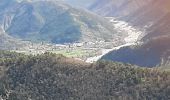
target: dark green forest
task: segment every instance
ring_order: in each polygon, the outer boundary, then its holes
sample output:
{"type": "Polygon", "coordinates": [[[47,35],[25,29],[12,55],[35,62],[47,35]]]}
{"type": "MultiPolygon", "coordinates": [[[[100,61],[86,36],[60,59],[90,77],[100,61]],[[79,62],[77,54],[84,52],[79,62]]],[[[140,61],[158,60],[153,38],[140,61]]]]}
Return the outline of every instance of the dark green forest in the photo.
{"type": "Polygon", "coordinates": [[[0,51],[0,100],[170,100],[170,72],[157,68],[143,68],[136,66],[128,64],[116,63],[118,62],[101,61],[91,64],[86,63],[59,55],[54,54],[50,53],[46,53],[39,55],[26,55],[13,52],[0,51]]]}

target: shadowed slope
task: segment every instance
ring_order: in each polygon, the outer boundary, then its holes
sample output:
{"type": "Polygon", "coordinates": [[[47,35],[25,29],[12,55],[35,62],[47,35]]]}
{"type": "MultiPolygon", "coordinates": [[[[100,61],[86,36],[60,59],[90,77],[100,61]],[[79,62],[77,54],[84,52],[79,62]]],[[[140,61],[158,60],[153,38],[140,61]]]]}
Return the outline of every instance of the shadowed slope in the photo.
{"type": "Polygon", "coordinates": [[[170,41],[170,36],[164,36],[156,38],[155,38],[151,40],[140,46],[138,46],[124,47],[118,50],[113,51],[109,53],[102,57],[102,59],[106,59],[109,60],[122,62],[126,63],[135,64],[141,66],[152,67],[159,66],[163,66],[169,64],[170,60],[169,61],[170,52],[169,54],[170,49],[170,45],[169,47],[170,41]]]}

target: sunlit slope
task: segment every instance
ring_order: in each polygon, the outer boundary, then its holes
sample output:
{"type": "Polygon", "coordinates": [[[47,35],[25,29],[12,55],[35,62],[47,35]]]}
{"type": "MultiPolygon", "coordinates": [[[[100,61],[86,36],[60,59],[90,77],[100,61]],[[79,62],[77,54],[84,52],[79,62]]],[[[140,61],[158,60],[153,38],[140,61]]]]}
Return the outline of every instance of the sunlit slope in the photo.
{"type": "Polygon", "coordinates": [[[62,55],[58,55],[47,53],[42,55],[32,56],[28,56],[21,54],[0,51],[0,97],[5,100],[30,100],[28,99],[37,100],[81,100],[85,99],[92,100],[146,100],[144,99],[153,100],[151,99],[158,100],[168,100],[169,96],[169,92],[170,90],[169,85],[170,80],[169,79],[170,75],[169,71],[167,71],[156,69],[150,69],[140,68],[127,64],[107,62],[105,61],[100,61],[96,63],[92,64],[85,63],[81,61],[76,60],[64,57],[62,55]]]}
{"type": "Polygon", "coordinates": [[[15,6],[16,9],[10,9],[6,8],[7,10],[6,12],[2,12],[2,17],[0,21],[3,25],[6,32],[15,37],[28,40],[37,41],[45,41],[55,43],[66,43],[71,42],[86,41],[90,41],[103,40],[112,41],[114,37],[113,34],[117,32],[113,29],[113,28],[112,24],[111,24],[103,18],[84,10],[79,10],[72,7],[62,2],[51,0],[53,1],[36,1],[26,2],[28,1],[21,2],[16,5],[15,6]]]}

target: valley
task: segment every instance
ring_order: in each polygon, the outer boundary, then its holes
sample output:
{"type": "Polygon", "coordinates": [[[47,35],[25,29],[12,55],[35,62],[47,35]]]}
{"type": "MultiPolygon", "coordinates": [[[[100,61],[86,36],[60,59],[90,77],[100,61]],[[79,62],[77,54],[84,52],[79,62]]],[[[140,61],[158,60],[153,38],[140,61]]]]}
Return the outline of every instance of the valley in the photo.
{"type": "MultiPolygon", "coordinates": [[[[127,23],[123,21],[118,20],[113,17],[108,17],[104,18],[86,10],[74,8],[62,2],[56,1],[57,2],[51,1],[32,1],[26,2],[28,1],[22,1],[18,2],[14,0],[15,5],[11,6],[7,6],[8,1],[3,0],[4,4],[0,6],[6,7],[4,11],[2,9],[1,13],[2,17],[0,18],[0,22],[5,33],[12,37],[21,39],[20,43],[26,42],[25,47],[16,47],[9,50],[14,51],[21,53],[31,54],[35,55],[40,54],[46,52],[60,53],[66,56],[71,57],[79,58],[85,61],[94,57],[100,58],[103,54],[104,55],[118,46],[119,47],[126,45],[130,45],[137,41],[139,36],[142,32],[136,28],[133,27],[127,23]],[[49,9],[43,10],[42,5],[43,5],[49,9]],[[54,13],[49,13],[50,9],[54,13]],[[28,18],[32,19],[28,23],[28,18]],[[17,9],[12,9],[14,7],[17,9]]],[[[5,46],[8,46],[7,42],[5,46]]],[[[92,62],[94,61],[89,61],[92,62]]]]}
{"type": "Polygon", "coordinates": [[[52,44],[44,42],[38,43],[34,43],[28,42],[28,46],[23,49],[19,50],[11,50],[20,53],[31,54],[35,55],[40,54],[47,52],[55,53],[58,54],[62,54],[67,57],[70,57],[80,59],[83,61],[90,63],[92,63],[98,61],[103,56],[110,52],[110,51],[117,50],[123,47],[134,45],[136,45],[139,38],[141,38],[140,35],[143,34],[142,31],[140,31],[131,26],[127,23],[123,21],[119,21],[112,17],[113,18],[105,18],[108,19],[113,25],[115,30],[118,30],[118,33],[123,33],[124,38],[124,42],[123,42],[119,44],[114,43],[114,41],[112,42],[101,41],[89,42],[68,43],[64,44],[52,44]]]}
{"type": "Polygon", "coordinates": [[[124,38],[125,43],[121,44],[123,45],[114,46],[116,47],[111,47],[111,49],[108,49],[104,48],[101,50],[102,52],[100,55],[88,58],[87,58],[86,62],[88,62],[92,63],[97,61],[101,59],[103,56],[112,51],[120,49],[120,48],[129,46],[138,45],[139,43],[140,38],[141,40],[143,33],[144,35],[144,31],[140,31],[140,30],[133,27],[134,26],[128,25],[128,23],[126,22],[117,20],[113,17],[107,17],[107,19],[109,19],[111,23],[113,23],[115,29],[119,30],[120,33],[125,33],[123,34],[127,37],[124,38]]]}
{"type": "Polygon", "coordinates": [[[169,100],[170,98],[170,13],[170,1],[166,0],[0,0],[0,100],[169,100]]]}
{"type": "MultiPolygon", "coordinates": [[[[43,1],[39,0],[33,1],[24,1],[22,0],[19,2],[15,0],[9,3],[9,1],[4,0],[0,7],[4,7],[4,10],[0,11],[1,16],[0,18],[0,22],[2,29],[0,33],[3,33],[0,38],[1,42],[0,46],[2,50],[8,50],[20,53],[24,53],[28,55],[32,54],[33,55],[41,54],[47,52],[59,54],[69,57],[79,59],[86,62],[91,63],[95,62],[103,58],[103,56],[107,56],[111,52],[119,51],[123,48],[139,47],[144,44],[145,44],[155,38],[158,38],[165,35],[166,37],[169,33],[169,22],[168,18],[169,14],[169,9],[167,5],[170,2],[162,2],[158,0],[151,6],[154,1],[153,0],[149,0],[146,2],[141,2],[141,0],[133,1],[126,2],[126,0],[122,0],[118,2],[111,0],[98,0],[102,2],[86,1],[80,1],[75,4],[74,2],[66,0],[63,2],[50,0],[48,1],[43,1]],[[157,8],[157,5],[160,3],[166,6],[161,6],[157,8]],[[80,7],[83,3],[84,2],[85,6],[80,7]],[[135,8],[131,8],[132,5],[135,8]],[[45,6],[48,9],[44,9],[45,6]],[[150,10],[145,10],[145,8],[148,9],[150,10]],[[30,21],[27,19],[31,19],[30,21]],[[155,8],[157,11],[156,13],[155,8]]],[[[105,60],[114,60],[109,56],[110,59],[105,60]]],[[[133,64],[135,63],[128,62],[127,63],[133,64]]],[[[121,63],[123,58],[122,57],[120,61],[121,63]]]]}
{"type": "Polygon", "coordinates": [[[102,54],[102,50],[104,49],[107,50],[112,48],[110,47],[114,47],[114,44],[111,42],[96,41],[95,43],[91,42],[80,43],[66,44],[57,44],[41,43],[34,43],[28,42],[28,45],[23,48],[19,49],[17,48],[13,50],[10,51],[12,51],[20,53],[23,53],[28,55],[31,54],[33,55],[42,54],[46,52],[49,52],[59,54],[63,54],[65,56],[69,57],[76,58],[80,59],[84,61],[90,57],[97,56],[102,54]]]}

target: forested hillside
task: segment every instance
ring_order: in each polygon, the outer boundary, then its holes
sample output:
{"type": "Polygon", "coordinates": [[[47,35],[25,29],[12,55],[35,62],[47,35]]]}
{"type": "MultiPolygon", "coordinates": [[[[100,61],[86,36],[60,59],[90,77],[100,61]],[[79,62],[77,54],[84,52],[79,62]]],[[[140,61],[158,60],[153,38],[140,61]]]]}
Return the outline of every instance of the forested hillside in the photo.
{"type": "Polygon", "coordinates": [[[0,4],[0,26],[2,26],[5,32],[12,36],[16,38],[19,38],[23,40],[29,40],[35,42],[41,42],[43,41],[51,43],[72,43],[77,42],[96,41],[100,40],[107,41],[111,41],[117,37],[119,36],[113,35],[117,33],[117,30],[114,29],[113,25],[106,20],[104,18],[85,10],[75,8],[58,0],[41,0],[33,1],[25,0],[21,2],[15,2],[18,0],[13,0],[13,3],[9,0],[1,0],[3,4],[0,4]]]}
{"type": "Polygon", "coordinates": [[[169,94],[170,90],[170,75],[169,71],[166,71],[158,69],[152,69],[140,68],[128,64],[116,63],[104,61],[100,61],[96,63],[90,64],[64,57],[65,56],[46,53],[41,55],[33,56],[27,56],[23,54],[1,51],[0,54],[0,98],[3,100],[112,100],[167,100],[170,98],[169,94]]]}

